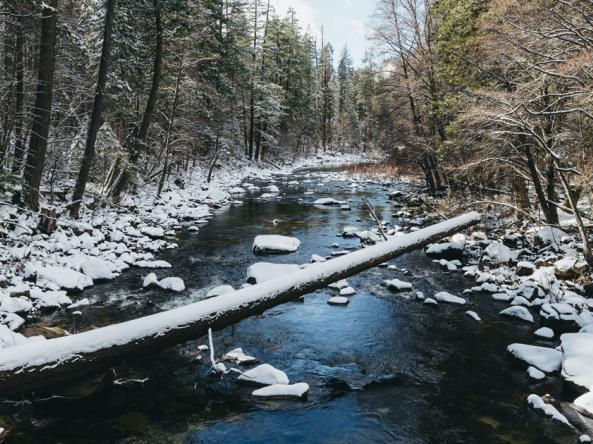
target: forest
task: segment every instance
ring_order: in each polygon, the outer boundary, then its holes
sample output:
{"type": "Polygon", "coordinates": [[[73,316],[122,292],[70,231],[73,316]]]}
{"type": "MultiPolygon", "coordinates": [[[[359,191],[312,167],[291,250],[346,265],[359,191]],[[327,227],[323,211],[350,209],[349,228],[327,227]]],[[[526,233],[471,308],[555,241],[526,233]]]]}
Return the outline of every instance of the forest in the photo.
{"type": "Polygon", "coordinates": [[[593,180],[593,0],[375,0],[369,1],[299,0],[0,0],[0,442],[218,442],[243,432],[247,442],[350,442],[353,433],[358,442],[591,442],[593,435],[593,180]],[[363,4],[368,11],[364,56],[354,55],[348,41],[334,47],[336,17],[356,15],[363,4]],[[319,30],[299,15],[315,10],[319,30]],[[264,420],[270,429],[264,437],[257,428],[264,420]],[[165,419],[158,414],[161,403],[169,409],[165,419]]]}

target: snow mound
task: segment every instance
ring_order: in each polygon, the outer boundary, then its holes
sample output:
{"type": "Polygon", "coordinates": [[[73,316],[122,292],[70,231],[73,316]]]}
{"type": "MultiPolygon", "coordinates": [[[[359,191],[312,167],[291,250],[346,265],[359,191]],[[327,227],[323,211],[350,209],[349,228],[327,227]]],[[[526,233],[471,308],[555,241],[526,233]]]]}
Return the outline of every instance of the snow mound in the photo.
{"type": "Polygon", "coordinates": [[[266,254],[289,253],[297,251],[301,243],[299,239],[292,237],[277,235],[260,235],[255,238],[253,245],[253,252],[256,254],[266,254]]]}
{"type": "Polygon", "coordinates": [[[279,398],[296,397],[300,398],[306,395],[309,390],[309,385],[306,383],[298,383],[290,385],[276,384],[261,388],[254,391],[252,393],[253,396],[265,398],[279,398]]]}
{"type": "Polygon", "coordinates": [[[289,384],[289,379],[285,373],[268,364],[262,364],[243,373],[239,376],[238,380],[253,383],[264,385],[268,385],[281,384],[285,385],[289,384]]]}
{"type": "Polygon", "coordinates": [[[559,351],[552,348],[542,347],[525,344],[514,343],[508,346],[507,351],[514,357],[526,363],[531,366],[533,366],[546,373],[552,373],[557,371],[560,369],[562,362],[562,353],[559,351]]]}

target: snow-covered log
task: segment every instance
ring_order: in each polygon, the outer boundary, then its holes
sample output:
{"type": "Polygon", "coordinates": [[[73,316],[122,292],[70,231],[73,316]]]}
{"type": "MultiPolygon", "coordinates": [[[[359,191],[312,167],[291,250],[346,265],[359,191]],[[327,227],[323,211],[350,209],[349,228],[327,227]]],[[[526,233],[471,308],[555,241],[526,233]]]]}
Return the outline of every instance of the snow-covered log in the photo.
{"type": "Polygon", "coordinates": [[[316,263],[292,273],[232,292],[185,306],[133,320],[81,333],[36,343],[29,343],[0,350],[0,392],[4,396],[8,394],[27,391],[65,381],[69,381],[76,377],[108,368],[112,365],[135,354],[151,352],[205,335],[209,328],[220,329],[280,304],[291,300],[368,269],[474,225],[480,221],[480,215],[475,211],[446,221],[321,263],[316,263]]]}

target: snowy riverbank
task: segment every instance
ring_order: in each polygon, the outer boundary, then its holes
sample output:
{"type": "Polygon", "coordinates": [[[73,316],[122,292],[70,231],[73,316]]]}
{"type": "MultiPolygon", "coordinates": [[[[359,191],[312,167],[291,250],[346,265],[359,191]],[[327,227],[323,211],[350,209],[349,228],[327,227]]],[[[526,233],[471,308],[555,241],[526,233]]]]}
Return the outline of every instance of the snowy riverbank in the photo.
{"type": "MultiPolygon", "coordinates": [[[[241,197],[246,189],[237,187],[247,179],[270,180],[276,174],[290,174],[294,169],[362,161],[361,156],[330,153],[294,162],[290,166],[237,164],[219,168],[214,173],[211,183],[206,183],[207,169],[205,165],[197,165],[190,174],[178,180],[172,179],[160,197],[156,197],[155,186],[142,187],[137,193],[125,196],[119,206],[101,206],[90,200],[80,220],[73,220],[67,217],[66,202],[53,202],[57,212],[57,229],[51,234],[40,233],[38,226],[40,217],[8,203],[13,197],[11,192],[6,192],[0,205],[0,226],[2,233],[0,256],[0,348],[45,339],[41,336],[28,338],[16,332],[28,321],[37,319],[40,313],[58,309],[66,309],[77,315],[90,303],[82,291],[98,282],[114,279],[131,266],[152,269],[168,269],[175,265],[155,258],[160,251],[178,247],[172,239],[179,230],[196,231],[212,217],[213,211],[241,197]]],[[[184,285],[169,278],[156,283],[173,291],[184,285]]],[[[269,189],[261,191],[263,197],[277,195],[277,187],[271,184],[269,189]]]]}

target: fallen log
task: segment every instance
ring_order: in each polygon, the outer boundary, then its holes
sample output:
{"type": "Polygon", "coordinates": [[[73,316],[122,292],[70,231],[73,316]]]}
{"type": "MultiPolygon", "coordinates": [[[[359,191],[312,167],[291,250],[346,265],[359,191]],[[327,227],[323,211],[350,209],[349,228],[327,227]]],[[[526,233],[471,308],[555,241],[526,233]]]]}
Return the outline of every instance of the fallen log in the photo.
{"type": "Polygon", "coordinates": [[[133,320],[81,333],[40,342],[30,343],[0,350],[0,392],[3,396],[28,391],[66,381],[94,372],[104,370],[135,354],[151,352],[169,347],[205,335],[209,328],[220,329],[285,302],[290,301],[340,280],[356,274],[474,225],[480,221],[480,215],[475,211],[411,233],[409,233],[322,263],[315,263],[295,272],[246,288],[185,306],[133,320]]]}

